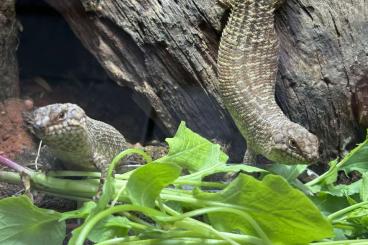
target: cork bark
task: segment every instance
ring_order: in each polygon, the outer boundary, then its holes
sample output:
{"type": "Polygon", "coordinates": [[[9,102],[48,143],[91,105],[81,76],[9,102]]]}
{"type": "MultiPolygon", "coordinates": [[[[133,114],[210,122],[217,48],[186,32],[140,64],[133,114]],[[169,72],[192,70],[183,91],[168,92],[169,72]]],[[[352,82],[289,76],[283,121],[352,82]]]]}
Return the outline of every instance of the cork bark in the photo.
{"type": "MultiPolygon", "coordinates": [[[[212,0],[127,0],[121,1],[101,0],[99,5],[94,1],[54,0],[45,0],[54,8],[61,13],[83,45],[90,51],[114,81],[123,86],[129,86],[145,98],[154,110],[154,119],[167,133],[172,134],[181,120],[186,121],[189,127],[206,137],[227,145],[234,160],[239,160],[245,149],[245,143],[223,105],[214,85],[217,81],[216,66],[217,52],[222,31],[228,16],[228,11],[212,0]]],[[[367,125],[368,98],[362,91],[368,91],[368,2],[364,0],[339,1],[333,0],[288,0],[276,13],[276,25],[281,44],[278,76],[276,90],[276,98],[283,111],[294,121],[303,125],[320,138],[321,142],[322,162],[342,155],[364,137],[364,129],[367,125]]]]}

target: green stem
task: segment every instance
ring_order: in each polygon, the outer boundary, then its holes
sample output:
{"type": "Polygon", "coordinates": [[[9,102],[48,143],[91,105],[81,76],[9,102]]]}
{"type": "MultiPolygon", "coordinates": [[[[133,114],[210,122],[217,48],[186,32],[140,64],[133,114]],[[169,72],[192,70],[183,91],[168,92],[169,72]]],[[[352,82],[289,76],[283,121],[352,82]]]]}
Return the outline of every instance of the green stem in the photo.
{"type": "MultiPolygon", "coordinates": [[[[219,232],[216,230],[216,235],[230,239],[235,240],[241,243],[241,244],[245,243],[264,244],[262,240],[256,237],[247,235],[243,235],[231,233],[219,232]]],[[[184,222],[184,228],[187,228],[188,226],[192,226],[194,227],[193,231],[198,231],[198,228],[202,226],[208,224],[204,224],[198,220],[187,217],[184,222]]],[[[168,206],[167,205],[163,205],[167,213],[173,216],[178,216],[182,215],[182,214],[174,210],[168,206]]],[[[179,225],[177,222],[177,226],[179,227],[179,225]]],[[[193,237],[193,234],[189,235],[193,237]]],[[[207,227],[204,228],[207,229],[207,227]]],[[[226,240],[228,239],[223,239],[226,240]]]]}
{"type": "Polygon", "coordinates": [[[47,176],[42,173],[35,173],[30,176],[32,181],[35,185],[37,187],[42,190],[50,192],[54,192],[58,194],[64,194],[69,195],[71,194],[77,196],[91,198],[97,191],[97,180],[87,180],[89,179],[81,180],[73,180],[61,179],[47,176]]]}
{"type": "Polygon", "coordinates": [[[152,224],[145,221],[141,219],[135,215],[128,212],[124,212],[123,215],[129,219],[134,221],[134,222],[142,225],[148,228],[152,228],[152,224]]]}
{"type": "MultiPolygon", "coordinates": [[[[123,151],[116,156],[114,158],[110,164],[107,171],[103,171],[101,177],[105,179],[105,183],[102,187],[102,194],[99,199],[97,205],[90,214],[87,220],[94,215],[94,214],[99,212],[107,206],[109,202],[113,199],[115,194],[120,194],[118,193],[120,192],[116,193],[116,187],[115,185],[116,181],[113,175],[114,170],[123,158],[129,155],[136,154],[140,155],[144,158],[143,159],[150,162],[152,159],[149,155],[142,150],[140,149],[132,148],[123,151]]],[[[117,199],[115,198],[114,202],[113,200],[113,205],[115,205],[117,199]]],[[[122,191],[121,187],[119,191],[122,191]]]]}
{"type": "Polygon", "coordinates": [[[77,232],[73,233],[73,235],[71,239],[73,245],[83,245],[88,235],[93,228],[98,222],[107,217],[115,213],[121,212],[134,211],[142,212],[145,215],[154,217],[156,216],[160,216],[165,215],[160,212],[154,209],[133,205],[119,205],[121,206],[117,206],[106,209],[98,213],[94,216],[92,217],[81,226],[81,228],[80,232],[77,232]]]}
{"type": "Polygon", "coordinates": [[[0,171],[0,179],[3,183],[4,182],[11,184],[19,185],[21,183],[21,179],[19,173],[4,171],[0,171]]]}
{"type": "Polygon", "coordinates": [[[211,239],[196,238],[188,237],[189,238],[159,239],[147,239],[143,240],[143,239],[136,240],[120,238],[111,240],[96,244],[97,245],[130,245],[158,245],[156,244],[163,245],[187,245],[185,244],[191,245],[195,244],[212,245],[228,245],[228,242],[219,240],[211,239]]]}
{"type": "Polygon", "coordinates": [[[124,151],[120,153],[115,157],[114,158],[109,166],[108,172],[108,176],[112,176],[112,174],[117,165],[120,161],[122,159],[128,155],[136,154],[141,155],[146,162],[152,162],[152,160],[151,156],[147,154],[147,153],[140,149],[135,148],[131,148],[131,149],[124,150],[124,151]]]}
{"type": "MultiPolygon", "coordinates": [[[[165,217],[169,217],[167,215],[154,209],[133,205],[119,205],[121,206],[116,206],[102,211],[94,216],[82,226],[79,233],[74,233],[71,240],[73,245],[82,245],[87,237],[89,233],[98,222],[107,217],[115,213],[131,211],[136,211],[141,212],[146,215],[157,220],[165,221],[165,217]]],[[[182,219],[187,218],[185,215],[180,218],[182,219]]],[[[178,220],[178,217],[171,220],[173,221],[178,220]]],[[[186,226],[190,225],[190,223],[186,223],[186,226]]],[[[229,242],[229,238],[225,239],[229,242]]],[[[236,242],[231,244],[237,244],[236,242]]],[[[195,214],[192,212],[193,216],[195,214]]],[[[170,221],[170,220],[166,220],[166,221],[170,221]]],[[[223,238],[222,236],[221,234],[221,238],[223,238]]]]}
{"type": "MultiPolygon", "coordinates": [[[[42,173],[32,171],[30,174],[31,181],[32,183],[32,187],[38,190],[50,193],[57,195],[61,195],[69,197],[74,196],[78,198],[86,198],[90,199],[97,191],[98,181],[92,180],[77,180],[61,179],[47,176],[42,173]]],[[[15,184],[22,184],[21,179],[18,173],[4,171],[0,171],[0,180],[8,183],[15,184]]]]}
{"type": "Polygon", "coordinates": [[[338,222],[334,222],[332,223],[334,228],[337,229],[335,228],[339,229],[352,231],[356,229],[357,228],[352,225],[347,224],[338,222]]]}
{"type": "Polygon", "coordinates": [[[236,205],[224,203],[222,202],[210,201],[200,200],[195,198],[189,194],[178,193],[178,192],[173,190],[163,189],[160,196],[163,200],[170,201],[174,201],[191,204],[191,205],[199,207],[209,207],[207,206],[224,207],[231,208],[245,211],[245,212],[249,211],[248,209],[243,206],[236,205]]]}
{"type": "Polygon", "coordinates": [[[78,171],[77,171],[49,171],[47,174],[47,176],[52,177],[90,177],[94,178],[99,179],[101,175],[101,173],[97,172],[78,171]]]}
{"type": "Polygon", "coordinates": [[[348,207],[340,210],[334,213],[330,214],[327,218],[331,221],[352,211],[363,206],[368,205],[368,201],[363,202],[359,203],[358,203],[348,207]]]}
{"type": "Polygon", "coordinates": [[[177,215],[173,217],[163,217],[159,219],[165,222],[172,222],[180,220],[194,216],[197,216],[209,213],[217,212],[226,213],[231,213],[239,216],[243,218],[252,226],[255,231],[264,242],[264,244],[268,244],[272,245],[271,241],[269,239],[265,233],[255,220],[248,214],[242,211],[236,209],[224,207],[206,207],[208,208],[204,208],[191,211],[183,214],[177,215]]]}
{"type": "MultiPolygon", "coordinates": [[[[177,241],[181,238],[184,239],[180,241],[182,241],[186,238],[191,239],[192,243],[190,244],[192,244],[197,240],[199,240],[199,243],[194,243],[197,244],[205,244],[207,243],[202,243],[202,241],[217,241],[213,239],[203,239],[203,237],[199,234],[195,232],[191,231],[172,231],[172,232],[165,234],[161,235],[164,236],[159,240],[162,241],[168,241],[169,239],[173,241],[177,241]]],[[[251,236],[235,234],[232,233],[220,232],[222,235],[230,237],[235,240],[239,241],[242,244],[252,244],[259,245],[263,244],[261,239],[257,238],[251,236]]],[[[138,241],[142,241],[142,238],[137,236],[132,236],[128,237],[116,238],[110,240],[99,243],[96,245],[108,245],[121,244],[124,242],[138,241]]],[[[219,244],[229,244],[225,241],[222,241],[218,240],[219,244]]],[[[183,244],[181,243],[173,243],[176,244],[183,244]]]]}
{"type": "Polygon", "coordinates": [[[217,182],[211,182],[199,181],[181,180],[179,179],[173,182],[174,185],[189,185],[201,187],[209,187],[222,189],[226,187],[228,185],[226,184],[225,184],[217,182]]]}
{"type": "Polygon", "coordinates": [[[129,221],[128,224],[129,225],[134,229],[141,230],[141,231],[145,231],[150,228],[152,227],[150,226],[144,225],[140,223],[129,221]]]}
{"type": "Polygon", "coordinates": [[[357,245],[367,245],[368,243],[368,239],[364,239],[360,240],[350,240],[336,241],[318,242],[311,243],[311,245],[348,245],[352,244],[357,245]]]}
{"type": "Polygon", "coordinates": [[[310,187],[319,183],[323,181],[323,180],[331,175],[333,175],[335,170],[337,167],[337,165],[332,166],[328,171],[327,171],[318,177],[304,184],[309,187],[310,187]]]}

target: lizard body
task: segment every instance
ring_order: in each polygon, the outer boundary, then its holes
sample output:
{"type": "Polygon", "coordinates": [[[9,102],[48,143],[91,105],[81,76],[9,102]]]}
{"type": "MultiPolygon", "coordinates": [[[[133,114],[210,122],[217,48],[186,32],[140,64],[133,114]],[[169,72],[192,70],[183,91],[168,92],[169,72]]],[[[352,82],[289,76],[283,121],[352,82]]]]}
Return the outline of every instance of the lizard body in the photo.
{"type": "Polygon", "coordinates": [[[277,73],[277,69],[279,45],[274,25],[274,12],[276,7],[284,1],[278,0],[228,0],[222,2],[231,9],[231,14],[222,35],[218,57],[218,71],[219,79],[218,88],[224,103],[242,134],[247,139],[247,150],[244,162],[254,162],[256,154],[260,154],[271,160],[279,163],[292,164],[305,164],[314,162],[319,156],[318,150],[319,146],[318,138],[300,125],[289,120],[283,113],[275,101],[275,84],[277,73]]]}
{"type": "Polygon", "coordinates": [[[91,118],[87,116],[82,108],[74,104],[67,103],[65,104],[53,104],[39,108],[27,114],[25,118],[33,133],[46,144],[55,157],[63,161],[68,169],[83,170],[93,170],[97,169],[103,171],[107,170],[107,164],[111,162],[112,158],[120,152],[128,148],[128,144],[120,132],[110,125],[100,121],[91,118]]]}

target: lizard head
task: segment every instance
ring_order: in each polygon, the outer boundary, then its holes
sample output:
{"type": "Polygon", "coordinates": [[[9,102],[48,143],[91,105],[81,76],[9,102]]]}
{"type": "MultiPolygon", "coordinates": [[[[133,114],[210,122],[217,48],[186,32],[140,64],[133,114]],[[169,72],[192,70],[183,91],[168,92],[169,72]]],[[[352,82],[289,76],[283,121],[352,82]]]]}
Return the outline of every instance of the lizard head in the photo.
{"type": "Polygon", "coordinates": [[[82,132],[86,125],[86,115],[83,109],[78,106],[74,104],[67,103],[65,104],[53,104],[38,108],[31,112],[26,113],[24,117],[28,127],[33,134],[40,139],[50,142],[61,140],[69,137],[76,136],[78,132],[82,132]]]}
{"type": "Polygon", "coordinates": [[[311,164],[315,162],[319,157],[319,141],[317,137],[306,129],[300,125],[293,122],[289,122],[281,126],[274,131],[271,141],[273,145],[271,150],[269,159],[278,163],[289,164],[311,164]]]}

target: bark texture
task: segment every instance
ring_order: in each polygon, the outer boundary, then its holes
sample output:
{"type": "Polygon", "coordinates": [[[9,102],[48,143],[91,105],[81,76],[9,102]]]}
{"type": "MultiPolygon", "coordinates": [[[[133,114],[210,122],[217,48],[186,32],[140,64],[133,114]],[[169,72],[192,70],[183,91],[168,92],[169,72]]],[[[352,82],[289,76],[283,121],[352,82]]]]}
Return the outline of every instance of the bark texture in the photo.
{"type": "Polygon", "coordinates": [[[19,90],[18,65],[17,60],[16,53],[18,42],[17,35],[18,37],[18,23],[16,19],[15,6],[15,0],[2,0],[0,3],[0,102],[7,98],[19,96],[19,90]]]}
{"type": "MultiPolygon", "coordinates": [[[[129,86],[146,99],[146,105],[151,105],[155,113],[155,121],[172,135],[181,119],[186,121],[189,127],[203,135],[228,145],[233,159],[239,160],[245,148],[243,139],[222,104],[215,87],[217,82],[216,65],[217,51],[222,30],[228,15],[225,9],[213,0],[127,0],[121,1],[101,0],[99,5],[91,1],[55,0],[45,0],[62,14],[83,44],[97,59],[109,75],[120,85],[129,86]]],[[[368,2],[363,0],[338,1],[334,0],[287,0],[277,13],[276,23],[281,45],[279,69],[276,92],[276,98],[284,112],[294,121],[302,124],[321,139],[322,160],[330,159],[342,154],[363,137],[363,128],[367,121],[368,98],[361,92],[368,89],[368,2]]]]}

